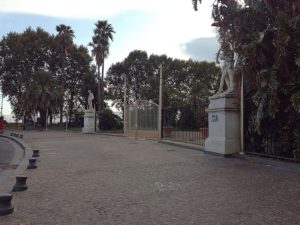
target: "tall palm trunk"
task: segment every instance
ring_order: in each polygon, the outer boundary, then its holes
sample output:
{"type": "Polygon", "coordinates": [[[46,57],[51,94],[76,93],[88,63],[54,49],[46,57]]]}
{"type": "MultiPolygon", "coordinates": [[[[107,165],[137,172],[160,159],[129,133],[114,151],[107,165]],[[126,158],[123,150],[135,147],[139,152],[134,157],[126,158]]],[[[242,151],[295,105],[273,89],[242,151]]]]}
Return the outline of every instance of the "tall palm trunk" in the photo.
{"type": "Polygon", "coordinates": [[[102,109],[101,106],[101,87],[100,72],[100,65],[98,65],[98,91],[97,89],[98,93],[97,92],[98,96],[98,112],[100,113],[102,109]]]}
{"type": "Polygon", "coordinates": [[[61,82],[62,92],[63,93],[61,97],[61,103],[59,111],[60,111],[60,126],[62,126],[63,122],[63,111],[64,97],[65,85],[64,87],[65,83],[65,58],[63,58],[62,67],[63,67],[62,78],[61,82]]]}
{"type": "Polygon", "coordinates": [[[46,114],[47,114],[45,109],[40,109],[39,112],[40,112],[40,116],[41,120],[40,119],[41,123],[41,127],[45,128],[46,120],[47,119],[46,116],[47,118],[46,114]]]}
{"type": "Polygon", "coordinates": [[[68,115],[69,123],[71,123],[71,119],[72,120],[75,109],[74,111],[74,94],[75,96],[74,92],[71,92],[70,94],[69,109],[68,115]]]}
{"type": "Polygon", "coordinates": [[[105,105],[104,107],[104,58],[103,60],[102,67],[101,82],[101,110],[104,109],[105,105]]]}
{"type": "Polygon", "coordinates": [[[50,119],[49,124],[50,125],[52,126],[53,124],[53,112],[51,109],[49,115],[49,121],[50,119]]]}

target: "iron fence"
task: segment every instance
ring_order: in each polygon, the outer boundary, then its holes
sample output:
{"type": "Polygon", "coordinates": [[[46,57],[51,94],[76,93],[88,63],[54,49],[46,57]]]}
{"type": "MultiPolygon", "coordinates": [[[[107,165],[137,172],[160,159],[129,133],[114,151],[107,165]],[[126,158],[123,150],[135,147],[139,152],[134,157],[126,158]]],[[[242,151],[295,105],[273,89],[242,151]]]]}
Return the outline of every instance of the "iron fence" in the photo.
{"type": "Polygon", "coordinates": [[[208,106],[208,104],[203,104],[201,105],[193,106],[189,105],[180,107],[168,107],[163,109],[162,118],[162,138],[168,140],[177,142],[181,142],[195,144],[204,146],[204,142],[208,135],[208,115],[205,110],[208,106]]]}
{"type": "Polygon", "coordinates": [[[269,115],[265,114],[263,119],[258,129],[257,124],[257,119],[259,115],[259,108],[253,102],[251,97],[247,97],[249,98],[245,98],[244,119],[244,128],[245,140],[244,149],[246,153],[268,157],[283,159],[288,160],[296,161],[300,162],[300,136],[299,132],[300,128],[300,117],[299,113],[295,112],[287,112],[281,111],[277,112],[276,117],[270,117],[269,115]]]}

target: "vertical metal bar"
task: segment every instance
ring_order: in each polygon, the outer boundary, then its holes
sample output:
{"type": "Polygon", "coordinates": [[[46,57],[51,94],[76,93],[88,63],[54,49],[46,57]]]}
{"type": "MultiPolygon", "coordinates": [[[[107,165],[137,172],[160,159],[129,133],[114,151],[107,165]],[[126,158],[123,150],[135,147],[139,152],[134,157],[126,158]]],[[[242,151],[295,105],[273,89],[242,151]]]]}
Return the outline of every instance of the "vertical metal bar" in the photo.
{"type": "Polygon", "coordinates": [[[240,97],[241,95],[240,102],[240,130],[241,134],[240,132],[241,138],[240,136],[241,147],[240,145],[241,149],[241,152],[245,153],[244,152],[244,88],[243,75],[242,73],[241,84],[241,90],[240,97]]]}
{"type": "Polygon", "coordinates": [[[161,140],[162,136],[162,111],[163,97],[162,99],[163,95],[162,96],[163,88],[163,79],[162,75],[163,77],[162,70],[162,63],[159,68],[160,68],[160,81],[159,86],[160,84],[159,89],[159,102],[158,123],[158,140],[161,140]]]}
{"type": "MultiPolygon", "coordinates": [[[[94,115],[94,132],[97,132],[97,117],[96,114],[97,116],[96,112],[96,108],[95,106],[94,115]]],[[[100,123],[100,122],[99,121],[99,123],[100,123]]]]}
{"type": "Polygon", "coordinates": [[[124,119],[123,117],[123,131],[124,133],[122,134],[126,135],[127,131],[127,119],[128,121],[127,114],[127,80],[125,75],[124,80],[124,100],[123,111],[124,109],[123,115],[124,119]]]}
{"type": "Polygon", "coordinates": [[[36,122],[35,124],[36,116],[36,112],[34,110],[33,119],[33,128],[36,128],[36,122]]]}
{"type": "Polygon", "coordinates": [[[68,110],[66,113],[66,130],[65,130],[67,133],[68,129],[68,110]]]}
{"type": "Polygon", "coordinates": [[[138,125],[138,108],[137,103],[138,105],[138,100],[136,100],[135,109],[135,139],[137,139],[138,125]]]}
{"type": "Polygon", "coordinates": [[[48,108],[46,111],[46,118],[45,127],[45,131],[49,130],[48,129],[48,108]]]}

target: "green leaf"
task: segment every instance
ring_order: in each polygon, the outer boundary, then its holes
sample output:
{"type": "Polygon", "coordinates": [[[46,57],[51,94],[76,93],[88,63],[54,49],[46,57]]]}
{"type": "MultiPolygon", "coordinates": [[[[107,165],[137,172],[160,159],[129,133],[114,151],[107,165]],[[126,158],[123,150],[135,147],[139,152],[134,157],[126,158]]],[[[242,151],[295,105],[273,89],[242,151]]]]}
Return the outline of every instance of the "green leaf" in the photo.
{"type": "Polygon", "coordinates": [[[295,93],[291,96],[291,101],[293,106],[296,111],[300,113],[300,91],[299,91],[295,93]]]}

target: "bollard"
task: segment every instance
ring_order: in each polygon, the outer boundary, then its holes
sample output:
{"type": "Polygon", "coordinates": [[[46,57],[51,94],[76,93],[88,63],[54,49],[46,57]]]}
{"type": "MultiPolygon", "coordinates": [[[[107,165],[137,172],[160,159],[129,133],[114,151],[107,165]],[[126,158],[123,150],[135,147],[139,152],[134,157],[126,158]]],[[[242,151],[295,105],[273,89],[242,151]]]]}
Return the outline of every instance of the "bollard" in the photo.
{"type": "Polygon", "coordinates": [[[13,188],[13,192],[25,191],[28,188],[26,183],[27,177],[28,176],[17,176],[16,179],[16,183],[13,188]]]}
{"type": "Polygon", "coordinates": [[[0,193],[0,216],[8,215],[8,214],[12,213],[14,209],[13,208],[12,204],[11,203],[12,198],[12,194],[2,193],[0,193]]]}
{"type": "Polygon", "coordinates": [[[19,137],[20,138],[22,139],[23,138],[23,134],[20,134],[19,137]]]}
{"type": "Polygon", "coordinates": [[[41,156],[39,154],[39,150],[33,150],[33,154],[32,157],[36,157],[34,158],[41,156]]]}
{"type": "Polygon", "coordinates": [[[36,169],[37,167],[36,162],[36,158],[30,158],[29,161],[29,165],[28,163],[27,169],[36,169]]]}

